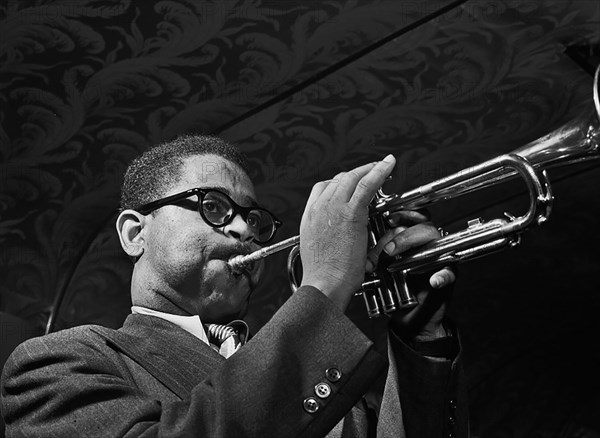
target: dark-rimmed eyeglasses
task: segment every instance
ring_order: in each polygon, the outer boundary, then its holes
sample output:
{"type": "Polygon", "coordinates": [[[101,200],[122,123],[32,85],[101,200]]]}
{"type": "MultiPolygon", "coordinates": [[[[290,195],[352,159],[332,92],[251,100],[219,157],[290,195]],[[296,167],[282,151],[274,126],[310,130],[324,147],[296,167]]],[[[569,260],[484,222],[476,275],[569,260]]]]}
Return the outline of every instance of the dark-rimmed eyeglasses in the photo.
{"type": "Polygon", "coordinates": [[[258,206],[244,207],[239,205],[226,194],[216,189],[202,188],[193,188],[143,205],[135,210],[145,215],[163,206],[171,204],[178,204],[186,198],[196,195],[198,199],[196,207],[204,221],[212,227],[218,228],[228,225],[238,213],[254,232],[254,242],[261,244],[269,242],[274,236],[277,230],[283,223],[267,210],[258,206]]]}

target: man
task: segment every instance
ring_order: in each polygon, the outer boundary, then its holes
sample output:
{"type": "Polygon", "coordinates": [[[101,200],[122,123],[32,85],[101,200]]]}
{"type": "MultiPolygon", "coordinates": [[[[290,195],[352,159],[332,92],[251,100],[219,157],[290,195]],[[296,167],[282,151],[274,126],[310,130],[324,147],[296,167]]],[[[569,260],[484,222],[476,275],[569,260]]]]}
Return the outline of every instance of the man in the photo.
{"type": "Polygon", "coordinates": [[[133,162],[126,173],[117,228],[123,249],[134,261],[131,289],[133,312],[119,331],[96,326],[78,327],[31,340],[16,349],[5,367],[2,383],[2,407],[9,437],[66,436],[256,437],[381,436],[439,436],[466,433],[462,403],[457,398],[455,353],[444,347],[455,341],[442,321],[448,286],[455,278],[448,268],[433,274],[426,287],[419,288],[420,307],[391,318],[382,336],[369,339],[343,314],[352,296],[364,280],[365,271],[373,271],[384,248],[391,256],[439,237],[438,231],[413,212],[419,224],[392,228],[367,255],[367,211],[370,200],[396,164],[392,155],[314,185],[301,220],[300,243],[304,274],[301,287],[254,337],[226,359],[210,346],[208,324],[226,324],[243,316],[261,271],[260,263],[237,274],[226,262],[235,255],[249,253],[272,239],[280,222],[259,205],[242,156],[229,144],[215,137],[188,136],[150,149],[133,162]]]}

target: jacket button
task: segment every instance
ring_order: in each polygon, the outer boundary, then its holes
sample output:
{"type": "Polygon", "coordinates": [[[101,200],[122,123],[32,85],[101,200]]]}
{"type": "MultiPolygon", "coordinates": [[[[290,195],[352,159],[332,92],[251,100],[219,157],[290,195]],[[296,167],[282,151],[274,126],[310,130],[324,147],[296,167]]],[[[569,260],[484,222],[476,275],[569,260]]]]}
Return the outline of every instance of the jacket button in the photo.
{"type": "Polygon", "coordinates": [[[306,412],[312,414],[318,411],[319,407],[319,403],[316,399],[312,397],[309,397],[304,400],[303,405],[304,408],[306,412]]]}
{"type": "Polygon", "coordinates": [[[315,394],[320,398],[328,398],[331,393],[331,389],[329,385],[329,384],[323,382],[318,384],[317,384],[314,389],[315,389],[315,394]]]}
{"type": "Polygon", "coordinates": [[[334,383],[339,381],[341,379],[342,375],[341,371],[334,367],[332,367],[327,369],[325,373],[326,377],[329,381],[334,383]]]}

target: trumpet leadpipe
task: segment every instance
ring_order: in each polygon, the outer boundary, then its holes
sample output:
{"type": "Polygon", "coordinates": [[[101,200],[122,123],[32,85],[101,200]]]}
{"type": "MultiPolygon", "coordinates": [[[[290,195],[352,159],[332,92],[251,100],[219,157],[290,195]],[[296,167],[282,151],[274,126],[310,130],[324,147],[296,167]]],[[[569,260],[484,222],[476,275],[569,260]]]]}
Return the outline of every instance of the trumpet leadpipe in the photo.
{"type": "Polygon", "coordinates": [[[228,263],[231,268],[234,272],[239,272],[249,265],[262,259],[298,244],[301,236],[295,236],[266,247],[262,248],[256,251],[246,255],[238,255],[230,259],[228,263]]]}

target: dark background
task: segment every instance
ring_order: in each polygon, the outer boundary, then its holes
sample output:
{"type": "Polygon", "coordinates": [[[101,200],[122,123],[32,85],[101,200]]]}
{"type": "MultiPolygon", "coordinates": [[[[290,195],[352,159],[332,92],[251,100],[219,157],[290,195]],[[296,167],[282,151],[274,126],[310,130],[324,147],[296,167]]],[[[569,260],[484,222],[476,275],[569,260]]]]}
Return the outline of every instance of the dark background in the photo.
{"type": "MultiPolygon", "coordinates": [[[[284,1],[236,0],[217,2],[116,0],[112,1],[4,1],[0,7],[0,302],[3,356],[21,339],[44,331],[52,310],[54,330],[91,322],[117,328],[129,311],[130,263],[121,252],[113,226],[122,173],[131,159],[149,146],[187,132],[216,133],[238,144],[249,156],[259,199],[285,222],[280,238],[295,236],[306,199],[313,183],[392,152],[398,159],[392,190],[401,192],[522,146],[592,109],[592,72],[600,62],[600,2],[594,1],[284,1]]],[[[451,312],[461,330],[470,395],[473,437],[600,437],[599,256],[600,167],[586,163],[550,173],[556,198],[553,213],[547,225],[526,231],[520,247],[462,265],[451,312]]],[[[521,215],[524,198],[520,190],[511,185],[433,208],[434,220],[449,229],[461,228],[472,217],[494,218],[505,211],[521,215]]],[[[289,295],[284,253],[269,259],[266,282],[255,295],[249,322],[256,331],[289,295]]]]}

